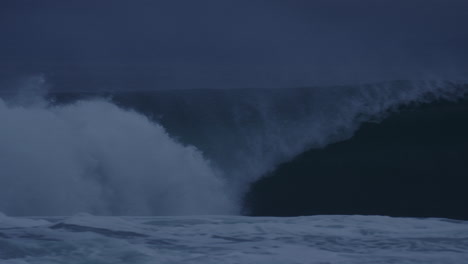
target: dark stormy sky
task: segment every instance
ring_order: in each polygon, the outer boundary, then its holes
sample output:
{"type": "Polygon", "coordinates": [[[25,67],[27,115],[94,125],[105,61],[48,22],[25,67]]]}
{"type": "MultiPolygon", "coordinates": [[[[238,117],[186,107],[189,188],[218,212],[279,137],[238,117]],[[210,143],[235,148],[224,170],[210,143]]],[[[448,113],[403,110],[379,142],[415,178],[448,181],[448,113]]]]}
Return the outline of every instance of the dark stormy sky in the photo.
{"type": "Polygon", "coordinates": [[[7,79],[41,72],[57,89],[150,89],[218,87],[286,87],[307,85],[345,83],[400,79],[464,78],[468,76],[468,1],[464,0],[210,0],[132,0],[80,0],[0,0],[0,78],[7,79]]]}

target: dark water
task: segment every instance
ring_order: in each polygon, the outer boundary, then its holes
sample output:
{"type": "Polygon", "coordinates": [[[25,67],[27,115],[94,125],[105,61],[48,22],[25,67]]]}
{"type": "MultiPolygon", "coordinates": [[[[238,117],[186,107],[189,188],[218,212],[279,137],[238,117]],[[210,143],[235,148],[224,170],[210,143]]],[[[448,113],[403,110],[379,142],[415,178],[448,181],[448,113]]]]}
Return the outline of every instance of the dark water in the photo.
{"type": "Polygon", "coordinates": [[[362,214],[421,217],[440,217],[468,219],[468,193],[466,189],[468,183],[468,99],[457,102],[439,102],[410,108],[392,115],[381,123],[366,123],[351,139],[333,144],[321,149],[313,149],[303,153],[291,161],[280,165],[276,170],[254,184],[246,198],[246,207],[251,215],[266,215],[283,216],[325,214],[362,214]]]}

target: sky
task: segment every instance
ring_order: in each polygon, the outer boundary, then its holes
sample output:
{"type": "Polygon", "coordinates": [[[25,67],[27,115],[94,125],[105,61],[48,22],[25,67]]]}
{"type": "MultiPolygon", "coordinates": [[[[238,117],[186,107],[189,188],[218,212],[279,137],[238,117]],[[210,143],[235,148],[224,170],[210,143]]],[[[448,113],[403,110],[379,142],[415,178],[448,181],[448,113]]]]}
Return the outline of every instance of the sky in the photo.
{"type": "Polygon", "coordinates": [[[465,79],[468,75],[468,0],[225,0],[134,0],[104,0],[98,1],[80,0],[1,0],[0,6],[0,81],[32,74],[43,74],[56,89],[128,89],[132,90],[153,89],[287,87],[368,82],[401,79],[465,79]]]}

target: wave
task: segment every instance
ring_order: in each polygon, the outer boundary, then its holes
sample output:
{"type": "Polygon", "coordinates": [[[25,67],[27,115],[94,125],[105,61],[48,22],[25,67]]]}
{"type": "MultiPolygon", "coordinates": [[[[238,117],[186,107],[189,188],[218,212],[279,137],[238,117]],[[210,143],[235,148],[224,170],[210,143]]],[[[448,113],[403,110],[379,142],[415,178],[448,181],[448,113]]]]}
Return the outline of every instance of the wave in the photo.
{"type": "Polygon", "coordinates": [[[468,90],[466,85],[453,82],[425,82],[398,81],[370,85],[281,89],[181,90],[99,93],[58,92],[47,95],[51,102],[36,106],[18,106],[2,101],[0,109],[0,123],[12,123],[7,130],[0,132],[0,142],[2,154],[7,159],[2,159],[2,184],[1,197],[0,210],[10,214],[67,214],[79,211],[87,211],[99,214],[153,214],[226,213],[239,212],[243,196],[251,184],[284,162],[311,148],[319,148],[351,137],[363,122],[380,120],[403,106],[442,99],[451,100],[464,96],[468,90]],[[98,97],[107,99],[91,99],[98,97]]]}
{"type": "Polygon", "coordinates": [[[444,99],[451,100],[462,97],[467,91],[467,86],[448,82],[420,82],[398,81],[387,83],[357,86],[318,87],[306,88],[278,89],[210,90],[199,90],[123,93],[111,95],[112,101],[121,106],[134,109],[151,117],[165,127],[171,135],[176,136],[182,143],[196,145],[217,166],[227,174],[231,183],[242,189],[276,167],[280,163],[286,161],[311,148],[320,148],[332,143],[350,138],[364,121],[380,121],[401,107],[444,99]]]}

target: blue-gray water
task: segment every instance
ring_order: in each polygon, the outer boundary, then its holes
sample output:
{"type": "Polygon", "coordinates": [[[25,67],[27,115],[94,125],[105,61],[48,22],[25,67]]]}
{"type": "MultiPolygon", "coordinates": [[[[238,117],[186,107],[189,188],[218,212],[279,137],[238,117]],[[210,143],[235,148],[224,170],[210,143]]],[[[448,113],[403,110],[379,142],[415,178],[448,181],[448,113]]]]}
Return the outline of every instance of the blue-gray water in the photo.
{"type": "Polygon", "coordinates": [[[261,263],[354,264],[372,263],[389,264],[394,263],[423,264],[463,264],[468,256],[467,222],[444,219],[393,218],[382,216],[342,216],[269,217],[223,216],[136,217],[106,217],[81,214],[70,217],[53,217],[15,218],[0,214],[0,262],[5,264],[78,263],[114,264],[119,263],[208,263],[257,264],[261,263]]]}

